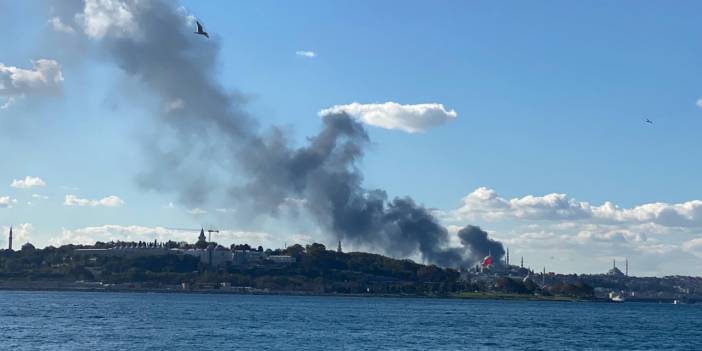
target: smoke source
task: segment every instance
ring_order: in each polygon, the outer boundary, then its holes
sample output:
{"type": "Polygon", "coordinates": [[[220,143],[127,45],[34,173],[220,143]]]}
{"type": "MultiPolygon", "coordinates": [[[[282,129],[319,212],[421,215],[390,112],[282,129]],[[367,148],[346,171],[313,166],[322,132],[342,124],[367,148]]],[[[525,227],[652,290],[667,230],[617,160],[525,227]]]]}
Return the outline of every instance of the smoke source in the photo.
{"type": "Polygon", "coordinates": [[[239,203],[245,200],[248,208],[258,214],[276,215],[282,205],[291,199],[297,199],[319,224],[341,240],[375,248],[393,256],[407,257],[418,252],[425,261],[443,266],[456,267],[471,265],[490,249],[492,254],[499,257],[504,253],[501,244],[487,238],[487,234],[476,227],[467,227],[460,232],[462,247],[449,247],[448,232],[429,211],[409,198],[389,198],[383,189],[368,190],[362,187],[363,176],[356,165],[362,157],[369,140],[364,127],[344,113],[324,116],[322,129],[302,147],[293,147],[282,130],[274,128],[264,133],[243,108],[245,100],[237,95],[226,92],[215,79],[216,60],[219,50],[218,39],[207,40],[193,34],[186,14],[169,0],[99,2],[86,0],[83,12],[75,16],[90,24],[91,15],[102,15],[98,20],[109,22],[110,9],[100,12],[106,3],[117,4],[121,22],[103,25],[92,31],[84,28],[85,35],[96,41],[100,51],[128,75],[138,80],[161,100],[164,107],[157,112],[158,124],[175,135],[166,142],[149,141],[144,149],[148,166],[138,177],[138,182],[144,188],[177,193],[180,201],[187,205],[198,206],[224,193],[224,202],[239,203]],[[216,166],[224,177],[216,177],[217,172],[205,173],[197,166],[200,161],[210,168],[216,166]],[[119,27],[125,21],[128,28],[119,27]]]}
{"type": "Polygon", "coordinates": [[[505,253],[503,245],[498,241],[490,239],[487,232],[476,226],[469,225],[458,231],[458,236],[463,246],[469,247],[473,255],[477,257],[484,257],[491,254],[494,257],[501,258],[505,253]]]}

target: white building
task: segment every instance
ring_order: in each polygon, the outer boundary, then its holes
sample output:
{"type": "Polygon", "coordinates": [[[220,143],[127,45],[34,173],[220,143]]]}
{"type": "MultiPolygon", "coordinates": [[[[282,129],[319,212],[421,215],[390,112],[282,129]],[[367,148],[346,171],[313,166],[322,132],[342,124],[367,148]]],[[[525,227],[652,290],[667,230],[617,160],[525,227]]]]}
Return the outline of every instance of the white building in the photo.
{"type": "Polygon", "coordinates": [[[265,253],[253,250],[235,250],[232,252],[233,262],[235,264],[242,264],[257,263],[262,261],[266,257],[265,253]]]}
{"type": "Polygon", "coordinates": [[[211,243],[206,249],[198,249],[180,250],[183,254],[198,257],[202,263],[214,266],[224,266],[228,262],[233,262],[232,252],[228,249],[221,246],[214,247],[211,243]]]}
{"type": "Polygon", "coordinates": [[[271,255],[267,257],[268,260],[273,262],[276,263],[282,263],[287,264],[296,262],[296,260],[294,257],[286,255],[271,255]]]}

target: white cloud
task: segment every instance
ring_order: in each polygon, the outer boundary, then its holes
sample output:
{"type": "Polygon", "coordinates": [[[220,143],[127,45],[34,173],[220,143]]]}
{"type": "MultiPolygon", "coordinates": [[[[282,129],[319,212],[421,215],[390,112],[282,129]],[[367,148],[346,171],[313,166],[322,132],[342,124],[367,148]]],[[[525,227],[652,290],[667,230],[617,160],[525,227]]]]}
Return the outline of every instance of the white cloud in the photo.
{"type": "Polygon", "coordinates": [[[54,17],[50,19],[49,19],[47,23],[51,26],[53,30],[60,32],[69,33],[73,33],[75,32],[74,28],[62,22],[62,20],[58,17],[54,17]]]}
{"type": "Polygon", "coordinates": [[[480,217],[486,219],[495,219],[509,217],[531,219],[576,219],[590,216],[590,204],[577,202],[563,194],[554,193],[543,196],[536,196],[528,195],[521,198],[506,199],[501,197],[492,189],[480,187],[463,198],[461,206],[452,213],[457,217],[480,217]]]}
{"type": "Polygon", "coordinates": [[[200,208],[192,208],[194,209],[187,210],[187,214],[188,213],[192,215],[202,215],[207,213],[207,211],[200,208]]]}
{"type": "Polygon", "coordinates": [[[701,108],[702,108],[702,99],[698,99],[696,103],[697,106],[701,108]]]}
{"type": "Polygon", "coordinates": [[[378,104],[362,104],[356,102],[346,105],[337,105],[320,111],[319,115],[323,117],[336,114],[345,113],[367,124],[387,129],[394,129],[412,133],[423,132],[429,129],[443,124],[457,117],[457,113],[453,110],[446,110],[443,104],[433,103],[407,105],[403,105],[393,102],[389,102],[378,104]]]}
{"type": "Polygon", "coordinates": [[[44,200],[48,199],[48,196],[43,195],[39,194],[35,194],[37,193],[33,194],[32,193],[32,198],[38,199],[42,199],[44,200]]]}
{"type": "Polygon", "coordinates": [[[0,208],[12,208],[12,205],[16,203],[17,202],[16,199],[13,199],[8,196],[0,196],[0,208]]]}
{"type": "Polygon", "coordinates": [[[0,62],[0,97],[6,97],[6,101],[0,107],[0,109],[6,109],[15,102],[17,98],[29,95],[55,95],[60,93],[63,80],[63,77],[59,63],[53,60],[43,59],[32,61],[32,69],[24,69],[12,66],[6,66],[0,62]]]}
{"type": "MultiPolygon", "coordinates": [[[[61,235],[50,239],[49,244],[56,246],[68,244],[84,244],[89,245],[99,241],[105,242],[114,241],[151,241],[155,240],[162,241],[184,241],[192,243],[196,241],[199,234],[199,230],[195,230],[191,232],[161,227],[152,227],[133,225],[129,226],[115,225],[102,225],[104,226],[89,227],[74,229],[63,229],[61,235]]],[[[212,239],[222,244],[228,245],[233,242],[241,243],[245,242],[256,245],[264,244],[272,238],[268,233],[262,232],[239,231],[233,230],[220,230],[220,233],[214,233],[212,239]]]]}
{"type": "Polygon", "coordinates": [[[640,205],[632,208],[621,208],[609,202],[597,207],[593,207],[593,217],[618,221],[635,222],[650,222],[666,226],[689,226],[698,227],[702,226],[702,200],[692,200],[682,203],[677,203],[673,204],[665,203],[652,203],[640,205]]]}
{"type": "Polygon", "coordinates": [[[702,237],[699,237],[694,239],[687,241],[682,244],[682,249],[687,252],[692,254],[700,258],[702,258],[702,237]]]}
{"type": "Polygon", "coordinates": [[[124,205],[124,201],[120,198],[114,195],[110,196],[97,200],[92,200],[88,199],[80,198],[74,195],[65,195],[64,206],[93,207],[101,206],[104,207],[118,207],[124,205]]]}
{"type": "Polygon", "coordinates": [[[11,187],[16,188],[23,189],[27,189],[46,186],[45,181],[38,177],[27,176],[23,179],[14,179],[10,185],[11,187]]]}
{"type": "Polygon", "coordinates": [[[508,199],[501,197],[492,189],[480,187],[463,198],[462,205],[447,216],[456,220],[481,218],[487,220],[495,220],[508,218],[530,220],[587,220],[603,222],[650,223],[671,227],[682,226],[702,227],[702,200],[692,200],[687,202],[674,204],[664,203],[650,203],[628,208],[622,208],[609,201],[597,206],[571,198],[565,194],[553,193],[542,196],[529,195],[519,198],[508,199]]]}
{"type": "Polygon", "coordinates": [[[13,228],[13,238],[20,245],[28,242],[32,237],[34,230],[32,223],[21,223],[17,229],[13,228]]]}
{"type": "Polygon", "coordinates": [[[317,56],[317,54],[313,51],[309,51],[299,50],[301,51],[296,51],[296,55],[299,56],[307,58],[313,58],[317,56]]]}
{"type": "Polygon", "coordinates": [[[96,39],[100,39],[106,36],[123,37],[133,36],[140,32],[134,15],[136,8],[141,2],[137,0],[85,0],[83,12],[76,15],[74,20],[82,27],[85,34],[96,39]]]}

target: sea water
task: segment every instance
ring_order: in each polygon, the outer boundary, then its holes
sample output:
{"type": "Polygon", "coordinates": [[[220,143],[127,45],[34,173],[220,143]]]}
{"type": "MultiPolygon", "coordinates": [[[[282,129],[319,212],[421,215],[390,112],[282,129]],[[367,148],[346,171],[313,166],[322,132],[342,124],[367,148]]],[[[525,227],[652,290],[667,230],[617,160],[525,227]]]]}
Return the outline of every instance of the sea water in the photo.
{"type": "Polygon", "coordinates": [[[138,293],[40,292],[0,291],[0,350],[350,350],[479,350],[483,349],[576,350],[659,350],[663,349],[702,350],[702,306],[643,303],[607,304],[603,303],[519,301],[360,297],[138,293]]]}

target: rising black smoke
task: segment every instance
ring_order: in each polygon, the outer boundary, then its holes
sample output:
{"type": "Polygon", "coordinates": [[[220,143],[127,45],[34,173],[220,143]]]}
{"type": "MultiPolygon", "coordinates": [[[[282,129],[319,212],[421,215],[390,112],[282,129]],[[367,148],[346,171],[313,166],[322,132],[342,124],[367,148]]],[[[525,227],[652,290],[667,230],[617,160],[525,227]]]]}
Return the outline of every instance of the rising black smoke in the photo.
{"type": "MultiPolygon", "coordinates": [[[[491,246],[496,242],[473,234],[475,227],[468,227],[461,232],[462,248],[450,248],[448,232],[429,211],[409,198],[389,199],[384,190],[367,190],[362,185],[363,177],[356,165],[362,157],[369,139],[363,126],[345,114],[324,116],[322,131],[309,139],[306,145],[298,148],[291,146],[284,132],[276,127],[264,133],[253,118],[242,108],[246,100],[236,94],[228,94],[215,77],[219,47],[216,39],[208,40],[192,34],[192,28],[188,28],[184,14],[171,1],[161,0],[139,2],[126,0],[126,5],[138,27],[138,32],[116,35],[105,34],[97,44],[104,55],[158,96],[164,107],[159,110],[159,125],[175,136],[164,142],[158,139],[147,141],[143,152],[149,161],[147,169],[138,177],[140,185],[148,189],[177,193],[181,202],[190,205],[206,204],[213,197],[224,197],[226,201],[240,203],[245,200],[252,212],[274,214],[290,199],[297,199],[319,224],[344,241],[374,247],[390,255],[405,257],[419,252],[425,261],[453,267],[471,265],[486,252],[483,247],[486,239],[491,246]],[[202,168],[194,167],[199,161],[221,172],[203,173],[202,168]]],[[[492,254],[499,257],[504,251],[495,249],[492,254]]]]}
{"type": "Polygon", "coordinates": [[[457,234],[462,244],[463,245],[470,248],[473,255],[480,257],[484,257],[488,255],[499,258],[504,256],[505,252],[503,245],[498,241],[490,239],[487,232],[476,226],[469,225],[459,230],[457,234]]]}

